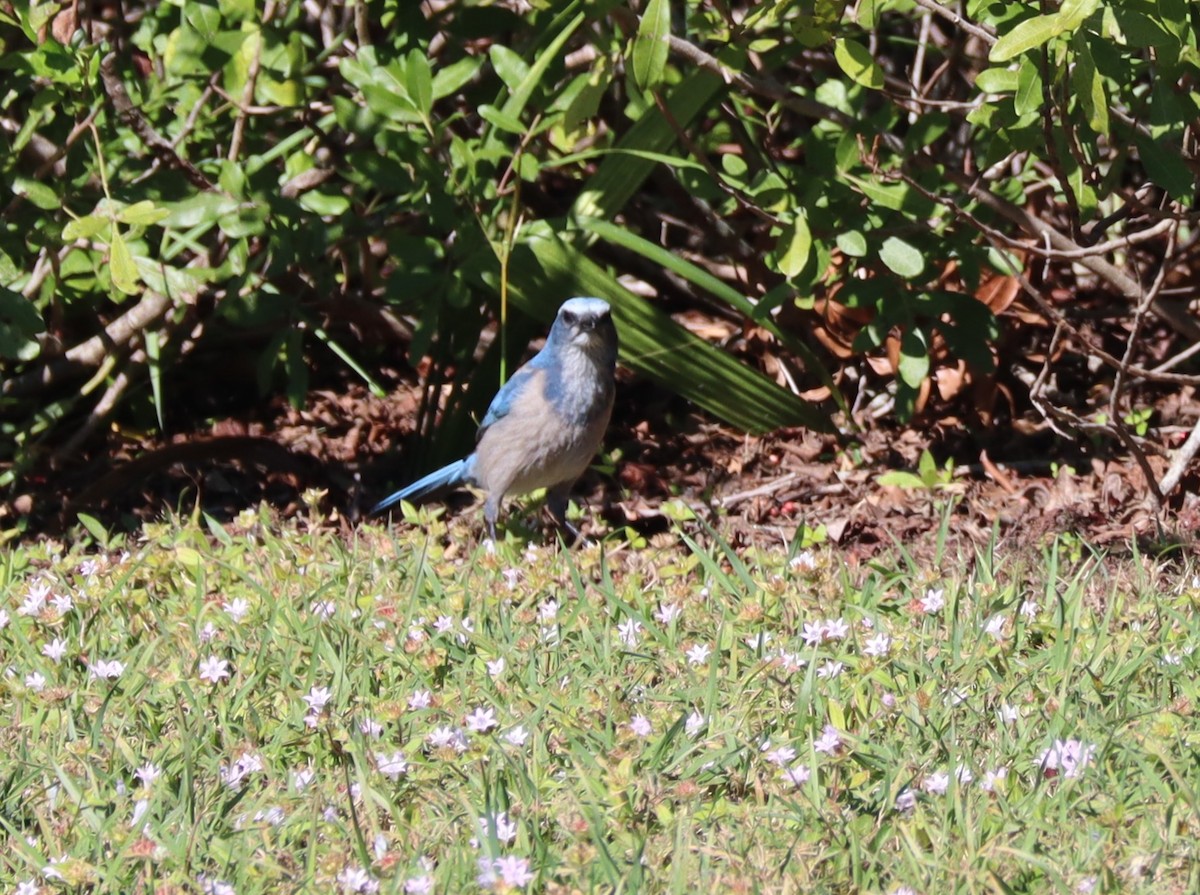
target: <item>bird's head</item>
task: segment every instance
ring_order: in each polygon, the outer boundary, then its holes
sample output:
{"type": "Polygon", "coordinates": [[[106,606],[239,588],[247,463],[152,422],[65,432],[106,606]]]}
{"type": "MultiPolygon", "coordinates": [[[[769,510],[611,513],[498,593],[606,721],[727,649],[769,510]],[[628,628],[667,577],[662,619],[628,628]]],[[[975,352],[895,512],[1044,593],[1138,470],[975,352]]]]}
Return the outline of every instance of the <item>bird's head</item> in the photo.
{"type": "Polygon", "coordinates": [[[617,349],[617,333],[612,319],[610,305],[600,298],[577,298],[568,299],[559,309],[550,337],[553,342],[564,347],[569,346],[582,350],[595,357],[609,359],[614,363],[617,349]]]}

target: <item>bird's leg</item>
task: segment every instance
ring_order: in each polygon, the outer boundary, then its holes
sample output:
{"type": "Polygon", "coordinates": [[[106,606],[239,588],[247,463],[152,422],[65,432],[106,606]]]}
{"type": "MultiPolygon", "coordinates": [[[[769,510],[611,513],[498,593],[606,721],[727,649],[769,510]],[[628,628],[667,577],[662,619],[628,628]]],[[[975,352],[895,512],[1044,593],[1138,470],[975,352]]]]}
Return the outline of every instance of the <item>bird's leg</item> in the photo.
{"type": "Polygon", "coordinates": [[[494,498],[490,493],[485,503],[485,521],[487,526],[489,537],[493,543],[497,542],[496,522],[499,514],[500,504],[500,498],[494,498]]]}
{"type": "Polygon", "coordinates": [[[560,527],[571,535],[571,544],[582,539],[582,532],[567,519],[567,512],[570,488],[574,482],[569,482],[554,486],[547,492],[546,504],[551,514],[560,527]]]}

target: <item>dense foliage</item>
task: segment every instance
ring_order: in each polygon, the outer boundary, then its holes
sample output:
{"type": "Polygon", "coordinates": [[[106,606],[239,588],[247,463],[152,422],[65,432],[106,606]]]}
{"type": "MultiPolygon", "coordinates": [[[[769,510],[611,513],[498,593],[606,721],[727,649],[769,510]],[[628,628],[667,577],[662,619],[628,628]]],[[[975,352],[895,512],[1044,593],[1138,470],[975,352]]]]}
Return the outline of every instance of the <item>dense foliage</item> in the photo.
{"type": "Polygon", "coordinates": [[[161,429],[178,410],[180,365],[190,357],[264,394],[281,389],[301,403],[315,369],[345,363],[377,390],[371,370],[405,343],[411,359],[434,355],[429,382],[477,363],[471,390],[457,375],[446,418],[449,438],[463,439],[498,378],[564,296],[595,293],[615,302],[627,367],[662,382],[734,425],[755,432],[790,423],[826,427],[839,404],[881,396],[903,419],[973,388],[980,417],[990,419],[1003,317],[1020,293],[1025,315],[1056,329],[1056,349],[1120,367],[1106,407],[1060,408],[1040,379],[1026,383],[1037,407],[1071,429],[1125,425],[1133,413],[1122,378],[1141,374],[1138,335],[1151,314],[1190,344],[1200,327],[1169,294],[1192,280],[1194,159],[1197,10],[1185,1],[1064,3],[868,0],[858,3],[591,2],[257,3],[220,0],[210,3],[0,4],[0,184],[0,346],[3,485],[83,444],[115,414],[128,425],[161,429]],[[1129,344],[1104,352],[1077,327],[1070,297],[1087,289],[1117,296],[1129,344]],[[738,356],[717,348],[667,316],[694,307],[729,323],[738,356]],[[504,337],[480,343],[480,331],[499,316],[504,337]]]}

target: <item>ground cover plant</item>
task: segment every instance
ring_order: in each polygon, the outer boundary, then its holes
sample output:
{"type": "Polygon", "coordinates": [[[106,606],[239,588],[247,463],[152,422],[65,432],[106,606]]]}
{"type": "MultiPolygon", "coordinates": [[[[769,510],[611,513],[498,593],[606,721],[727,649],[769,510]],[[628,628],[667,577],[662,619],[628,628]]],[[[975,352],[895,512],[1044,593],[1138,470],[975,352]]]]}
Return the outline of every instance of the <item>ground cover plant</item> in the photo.
{"type": "Polygon", "coordinates": [[[11,545],[0,558],[0,749],[0,892],[403,892],[1186,892],[1197,888],[1197,617],[1200,584],[1183,565],[1094,555],[1072,536],[1048,540],[1042,551],[999,562],[993,543],[954,549],[935,543],[921,560],[899,548],[856,566],[831,547],[740,550],[694,520],[635,550],[617,539],[570,552],[510,539],[489,551],[463,526],[423,513],[420,525],[363,526],[344,536],[316,516],[284,522],[252,509],[224,525],[202,518],[147,524],[136,536],[11,545]]]}

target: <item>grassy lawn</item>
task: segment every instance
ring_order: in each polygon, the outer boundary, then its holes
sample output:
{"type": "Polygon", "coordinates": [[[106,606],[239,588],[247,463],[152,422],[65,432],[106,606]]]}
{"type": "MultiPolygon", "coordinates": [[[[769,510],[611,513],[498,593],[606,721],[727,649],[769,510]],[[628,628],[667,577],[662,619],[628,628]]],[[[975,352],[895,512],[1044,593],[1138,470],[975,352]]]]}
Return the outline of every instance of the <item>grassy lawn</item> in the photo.
{"type": "Polygon", "coordinates": [[[1007,557],[989,547],[914,561],[901,548],[868,565],[847,566],[836,549],[739,551],[693,523],[638,549],[617,542],[566,552],[509,540],[492,552],[475,545],[469,523],[359,527],[349,543],[315,521],[282,524],[250,511],[232,525],[157,523],[124,542],[12,546],[0,555],[0,739],[0,892],[223,893],[496,891],[702,893],[1196,892],[1200,884],[1200,725],[1196,723],[1199,583],[1190,570],[1135,557],[1102,561],[1068,537],[1039,554],[1007,557]]]}

